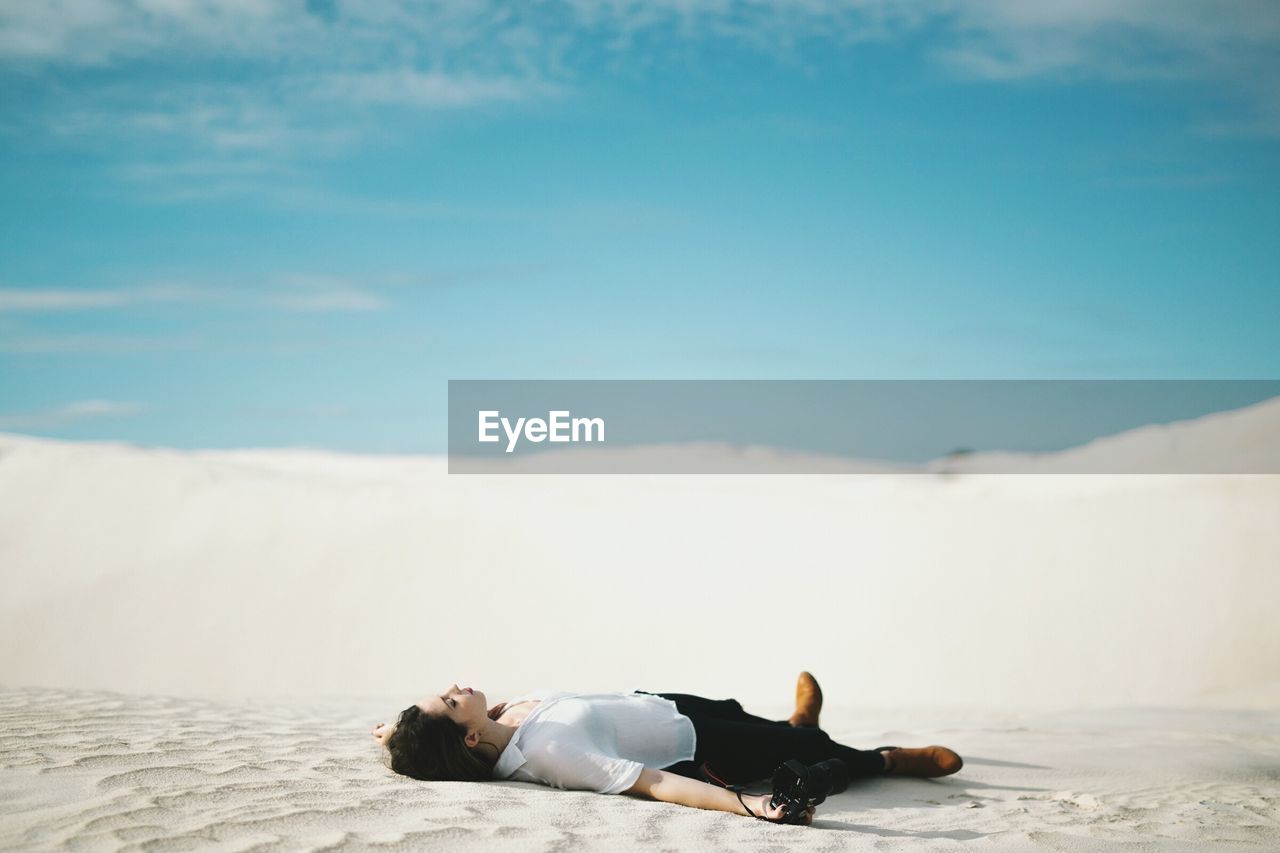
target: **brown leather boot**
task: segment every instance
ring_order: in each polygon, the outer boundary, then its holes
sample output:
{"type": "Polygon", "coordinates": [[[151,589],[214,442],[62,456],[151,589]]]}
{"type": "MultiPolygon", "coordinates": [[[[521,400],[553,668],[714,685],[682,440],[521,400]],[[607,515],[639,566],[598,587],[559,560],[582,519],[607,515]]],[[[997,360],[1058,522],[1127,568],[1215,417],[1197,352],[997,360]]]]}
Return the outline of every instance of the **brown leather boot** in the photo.
{"type": "Polygon", "coordinates": [[[805,671],[799,674],[796,685],[796,710],[789,720],[791,727],[819,727],[819,716],[823,699],[821,688],[815,678],[809,672],[805,671]]]}
{"type": "Polygon", "coordinates": [[[881,747],[876,750],[886,756],[886,773],[892,775],[902,775],[928,778],[939,777],[954,774],[962,768],[964,762],[959,755],[950,749],[942,746],[934,745],[920,748],[881,747]]]}

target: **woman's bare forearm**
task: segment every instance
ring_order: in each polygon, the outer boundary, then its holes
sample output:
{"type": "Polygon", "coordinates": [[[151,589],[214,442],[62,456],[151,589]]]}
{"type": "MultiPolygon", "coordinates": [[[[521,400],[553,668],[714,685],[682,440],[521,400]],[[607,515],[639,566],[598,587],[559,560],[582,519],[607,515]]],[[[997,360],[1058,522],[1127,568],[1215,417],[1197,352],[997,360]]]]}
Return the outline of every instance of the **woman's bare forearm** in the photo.
{"type": "MultiPolygon", "coordinates": [[[[645,768],[636,783],[623,793],[697,808],[723,811],[746,816],[747,812],[735,793],[727,789],[669,772],[645,768]]],[[[761,796],[743,795],[746,802],[756,814],[762,814],[765,807],[761,796]]]]}

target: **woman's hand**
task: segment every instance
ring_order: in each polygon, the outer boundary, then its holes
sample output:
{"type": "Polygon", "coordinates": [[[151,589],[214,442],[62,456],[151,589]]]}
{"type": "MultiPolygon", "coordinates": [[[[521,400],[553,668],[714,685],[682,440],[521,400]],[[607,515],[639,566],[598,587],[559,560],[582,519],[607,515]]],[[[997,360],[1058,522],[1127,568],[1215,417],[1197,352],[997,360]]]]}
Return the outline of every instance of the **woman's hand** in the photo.
{"type": "Polygon", "coordinates": [[[504,713],[507,708],[507,702],[500,702],[487,712],[488,718],[495,721],[504,713]]]}
{"type": "MultiPolygon", "coordinates": [[[[744,797],[748,804],[752,806],[752,811],[761,816],[773,822],[781,822],[786,814],[781,806],[775,807],[771,805],[771,794],[760,795],[758,808],[752,801],[753,798],[744,797]]],[[[811,825],[815,812],[815,808],[811,806],[806,811],[799,825],[811,825]]]]}

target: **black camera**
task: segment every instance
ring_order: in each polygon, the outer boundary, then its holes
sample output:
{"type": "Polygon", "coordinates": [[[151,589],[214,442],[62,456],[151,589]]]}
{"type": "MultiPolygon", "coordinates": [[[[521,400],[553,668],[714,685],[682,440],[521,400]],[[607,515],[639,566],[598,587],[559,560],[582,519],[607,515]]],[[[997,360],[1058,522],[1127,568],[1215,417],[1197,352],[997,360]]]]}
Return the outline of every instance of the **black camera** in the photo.
{"type": "Polygon", "coordinates": [[[822,803],[829,795],[842,793],[849,785],[849,772],[845,763],[838,759],[831,759],[807,766],[797,760],[790,760],[778,767],[773,776],[771,805],[775,808],[781,807],[783,811],[782,822],[796,824],[803,822],[807,809],[822,803]]]}

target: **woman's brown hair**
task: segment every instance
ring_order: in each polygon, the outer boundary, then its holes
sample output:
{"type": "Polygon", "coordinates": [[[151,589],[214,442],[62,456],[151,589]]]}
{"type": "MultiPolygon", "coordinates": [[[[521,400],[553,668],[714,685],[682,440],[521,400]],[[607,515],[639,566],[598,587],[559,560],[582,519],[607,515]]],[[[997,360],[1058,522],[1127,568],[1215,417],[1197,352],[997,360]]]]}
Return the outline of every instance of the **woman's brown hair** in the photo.
{"type": "Polygon", "coordinates": [[[464,742],[466,732],[465,728],[446,716],[435,716],[424,713],[416,704],[405,709],[400,715],[393,731],[386,741],[391,760],[391,768],[397,773],[424,781],[484,781],[492,778],[492,764],[486,761],[464,742]]]}

